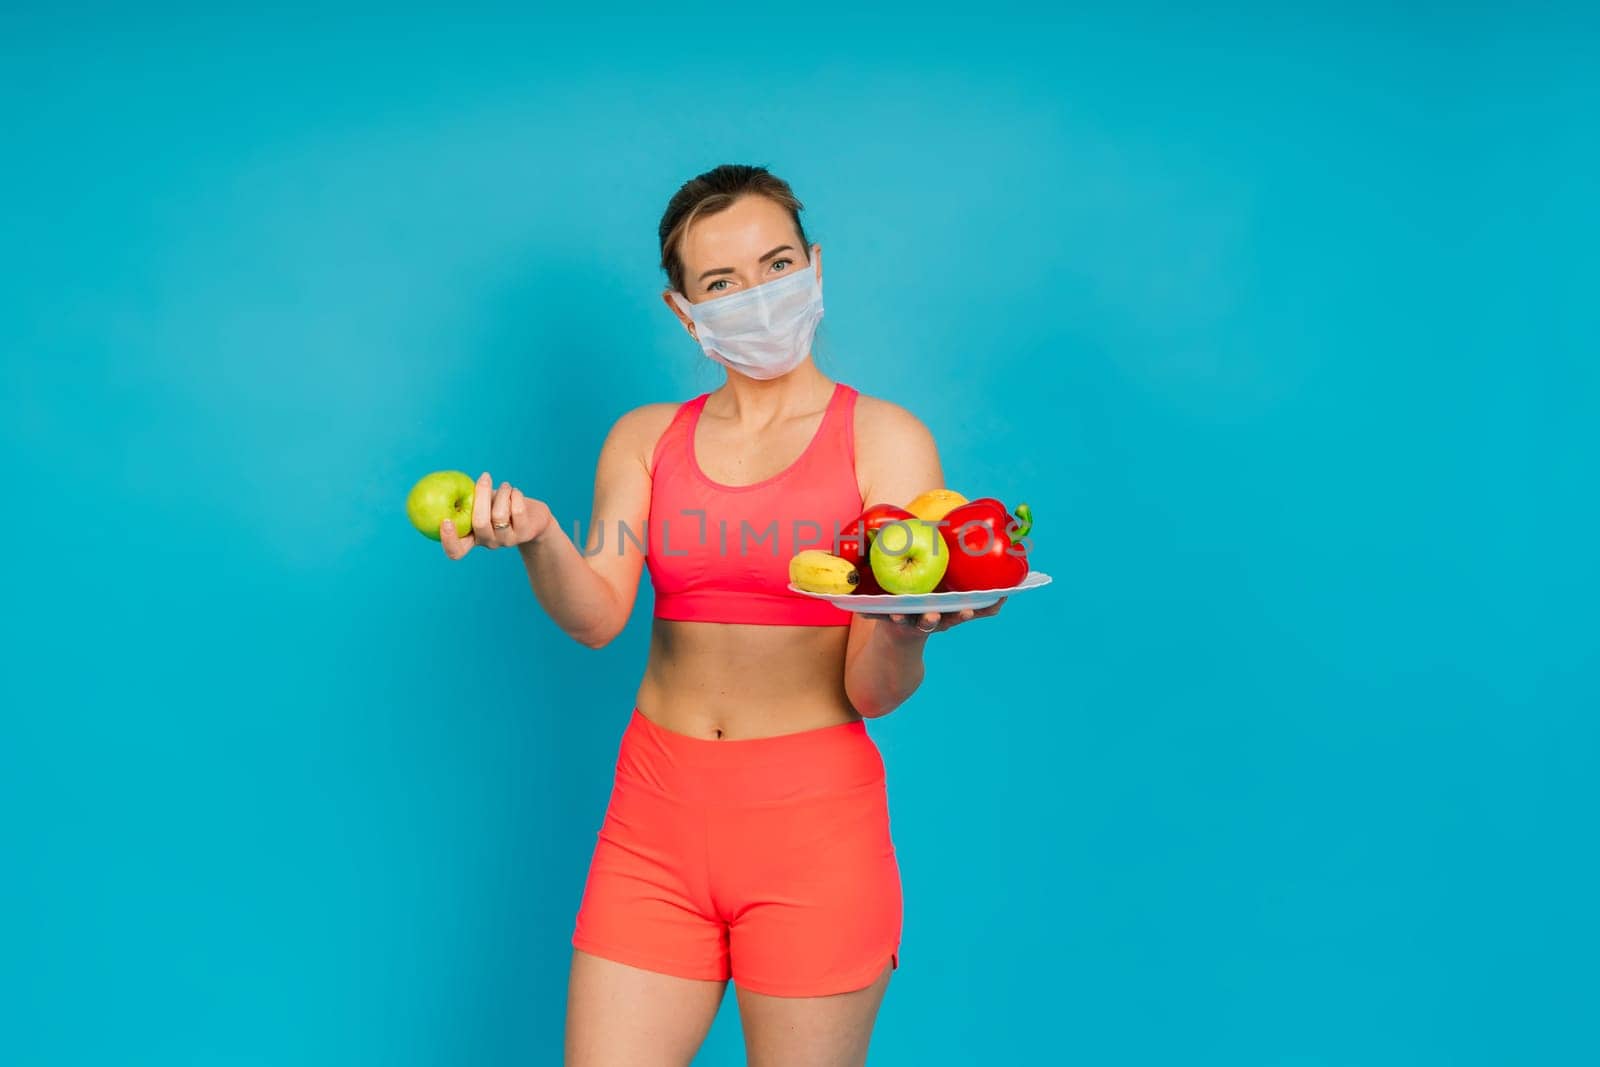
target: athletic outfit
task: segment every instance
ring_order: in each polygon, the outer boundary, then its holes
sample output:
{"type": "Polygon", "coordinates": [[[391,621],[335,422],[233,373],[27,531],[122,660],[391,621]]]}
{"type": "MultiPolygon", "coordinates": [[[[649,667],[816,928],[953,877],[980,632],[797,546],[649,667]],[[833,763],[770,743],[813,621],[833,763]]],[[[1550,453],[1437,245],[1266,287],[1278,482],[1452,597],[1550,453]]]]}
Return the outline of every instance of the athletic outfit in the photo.
{"type": "MultiPolygon", "coordinates": [[[[665,729],[635,708],[622,735],[613,788],[577,915],[572,944],[585,952],[651,970],[693,979],[732,980],[751,991],[783,996],[823,996],[870,985],[886,964],[897,968],[902,922],[901,883],[889,826],[884,763],[862,720],[789,734],[733,741],[703,739],[665,729]]],[[[693,434],[708,393],[681,404],[654,448],[646,562],[656,593],[656,618],[745,624],[848,625],[852,613],[788,590],[788,561],[800,547],[831,548],[836,527],[846,531],[863,508],[854,472],[854,388],[837,382],[820,426],[802,456],[778,474],[747,486],[728,486],[709,479],[694,459],[693,434]]]]}

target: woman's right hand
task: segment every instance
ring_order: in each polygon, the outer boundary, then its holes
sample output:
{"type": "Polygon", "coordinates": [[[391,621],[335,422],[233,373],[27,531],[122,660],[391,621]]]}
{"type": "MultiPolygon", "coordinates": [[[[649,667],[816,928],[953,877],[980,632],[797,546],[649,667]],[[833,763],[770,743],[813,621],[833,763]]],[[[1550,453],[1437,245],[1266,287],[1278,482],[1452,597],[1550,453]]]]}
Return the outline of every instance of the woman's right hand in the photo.
{"type": "Polygon", "coordinates": [[[531,541],[545,531],[553,520],[549,506],[542,501],[526,496],[504,481],[496,491],[489,473],[485,471],[476,482],[471,531],[459,537],[452,521],[447,519],[440,525],[440,539],[447,556],[455,561],[463,558],[473,547],[498,548],[511,547],[531,541]]]}

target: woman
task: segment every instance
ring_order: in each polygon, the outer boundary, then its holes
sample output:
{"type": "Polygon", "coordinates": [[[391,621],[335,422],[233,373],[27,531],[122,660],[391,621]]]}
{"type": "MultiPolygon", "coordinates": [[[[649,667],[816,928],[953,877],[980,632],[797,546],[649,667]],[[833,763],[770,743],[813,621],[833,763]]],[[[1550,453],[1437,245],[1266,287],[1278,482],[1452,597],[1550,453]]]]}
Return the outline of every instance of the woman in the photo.
{"type": "Polygon", "coordinates": [[[811,361],[810,345],[821,311],[821,246],[807,244],[793,192],[762,167],[718,166],[685,184],[668,204],[659,232],[666,304],[707,355],[728,367],[726,384],[685,403],[650,403],[621,415],[604,441],[598,461],[591,532],[581,552],[543,502],[481,475],[470,533],[442,530],[444,551],[459,560],[474,546],[519,548],[537,600],[569,635],[595,649],[615,638],[628,620],[645,566],[657,593],[649,658],[620,747],[615,782],[575,923],[567,1014],[568,1065],[685,1065],[702,1045],[730,978],[735,982],[750,1064],[863,1064],[876,1014],[899,953],[901,890],[889,828],[883,762],[862,721],[889,713],[918,689],[928,635],[999,608],[912,617],[855,615],[787,590],[787,559],[807,544],[828,548],[869,502],[903,503],[944,482],[938,453],[928,429],[904,408],[830,380],[811,361]]]}

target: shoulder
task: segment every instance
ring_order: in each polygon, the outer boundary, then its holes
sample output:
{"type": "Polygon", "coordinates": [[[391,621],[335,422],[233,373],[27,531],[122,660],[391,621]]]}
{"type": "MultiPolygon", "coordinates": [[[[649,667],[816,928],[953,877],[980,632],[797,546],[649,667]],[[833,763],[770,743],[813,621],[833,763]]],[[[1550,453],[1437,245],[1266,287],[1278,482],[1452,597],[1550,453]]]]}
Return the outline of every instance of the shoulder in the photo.
{"type": "Polygon", "coordinates": [[[891,448],[899,450],[933,447],[933,435],[923,421],[907,408],[890,400],[858,392],[855,407],[854,425],[859,452],[863,454],[891,448]]]}
{"type": "Polygon", "coordinates": [[[648,472],[656,444],[681,406],[681,401],[645,403],[625,411],[615,419],[608,432],[602,450],[635,461],[648,472]]]}
{"type": "Polygon", "coordinates": [[[933,434],[922,420],[906,407],[885,399],[858,392],[855,415],[855,457],[858,486],[866,502],[905,503],[926,489],[942,484],[942,466],[933,434]]]}

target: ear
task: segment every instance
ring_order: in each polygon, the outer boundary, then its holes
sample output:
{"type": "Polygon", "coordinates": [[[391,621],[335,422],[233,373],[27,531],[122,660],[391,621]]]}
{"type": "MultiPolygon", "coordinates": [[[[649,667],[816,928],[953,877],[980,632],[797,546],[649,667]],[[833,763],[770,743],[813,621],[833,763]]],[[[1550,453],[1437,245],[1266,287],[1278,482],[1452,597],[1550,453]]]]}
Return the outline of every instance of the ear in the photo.
{"type": "Polygon", "coordinates": [[[812,259],[819,283],[822,277],[821,266],[821,248],[820,244],[813,244],[812,249],[812,259]]]}
{"type": "Polygon", "coordinates": [[[662,291],[662,298],[689,333],[691,337],[695,336],[693,321],[674,298],[674,290],[668,289],[662,291]]]}

